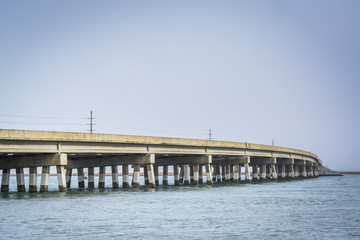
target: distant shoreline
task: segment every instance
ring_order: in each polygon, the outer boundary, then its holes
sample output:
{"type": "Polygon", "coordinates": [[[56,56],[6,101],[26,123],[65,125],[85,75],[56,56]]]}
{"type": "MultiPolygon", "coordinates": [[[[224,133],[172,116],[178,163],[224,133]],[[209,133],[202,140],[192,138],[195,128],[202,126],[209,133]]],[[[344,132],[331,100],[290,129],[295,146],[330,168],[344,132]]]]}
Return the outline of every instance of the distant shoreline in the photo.
{"type": "Polygon", "coordinates": [[[337,171],[337,173],[344,174],[360,174],[360,171],[337,171]]]}

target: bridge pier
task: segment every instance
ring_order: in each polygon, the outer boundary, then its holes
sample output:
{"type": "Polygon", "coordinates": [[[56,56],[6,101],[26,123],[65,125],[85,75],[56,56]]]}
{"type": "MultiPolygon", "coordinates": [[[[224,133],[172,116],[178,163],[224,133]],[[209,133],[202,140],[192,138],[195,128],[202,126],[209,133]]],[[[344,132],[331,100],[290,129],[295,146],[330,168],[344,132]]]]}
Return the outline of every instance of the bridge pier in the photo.
{"type": "Polygon", "coordinates": [[[128,164],[123,164],[122,169],[122,174],[123,184],[123,188],[129,188],[129,168],[128,164]]]}
{"type": "Polygon", "coordinates": [[[112,188],[119,188],[119,172],[118,167],[117,165],[113,165],[112,167],[111,165],[111,174],[112,184],[112,188]]]}
{"type": "Polygon", "coordinates": [[[222,178],[221,175],[221,167],[218,163],[217,165],[214,165],[214,169],[213,182],[218,182],[216,183],[220,183],[222,178]],[[215,181],[214,181],[214,177],[215,177],[215,181]]]}
{"type": "Polygon", "coordinates": [[[78,182],[78,186],[79,188],[83,188],[85,187],[84,178],[84,173],[83,168],[77,168],[78,182]]]}
{"type": "Polygon", "coordinates": [[[183,166],[184,172],[184,185],[189,185],[190,183],[190,175],[189,166],[188,164],[184,164],[183,166]]]}
{"type": "Polygon", "coordinates": [[[134,167],[133,177],[132,182],[132,186],[135,187],[139,187],[140,185],[140,166],[139,164],[135,164],[134,167]]]}
{"type": "Polygon", "coordinates": [[[225,180],[226,182],[230,182],[230,164],[227,164],[226,167],[225,180]]]}
{"type": "Polygon", "coordinates": [[[270,164],[266,164],[266,179],[270,180],[271,178],[271,177],[272,173],[271,175],[272,170],[271,169],[271,165],[270,164]]]}
{"type": "Polygon", "coordinates": [[[100,166],[99,171],[99,181],[98,188],[104,188],[105,186],[105,181],[106,167],[102,166],[100,166]]]}
{"type": "Polygon", "coordinates": [[[280,166],[281,172],[280,179],[284,180],[285,178],[286,180],[286,165],[285,164],[281,164],[280,166]]]}
{"type": "Polygon", "coordinates": [[[195,164],[193,167],[193,183],[194,185],[198,185],[199,181],[199,164],[195,164]]]}
{"type": "Polygon", "coordinates": [[[278,179],[276,165],[275,164],[271,164],[272,174],[272,178],[273,180],[277,180],[278,179]]]}
{"type": "Polygon", "coordinates": [[[193,184],[194,180],[193,176],[194,178],[194,170],[193,165],[190,165],[189,169],[190,167],[190,183],[193,184]]]}
{"type": "Polygon", "coordinates": [[[307,176],[306,165],[303,165],[302,168],[302,177],[306,178],[307,176]]]}
{"type": "Polygon", "coordinates": [[[9,186],[10,178],[10,174],[11,170],[9,169],[3,169],[2,176],[1,188],[1,192],[9,192],[9,186]]]}
{"type": "Polygon", "coordinates": [[[163,185],[166,185],[164,186],[168,185],[168,166],[166,165],[167,166],[163,166],[163,185]]]}
{"type": "Polygon", "coordinates": [[[94,188],[94,167],[89,167],[88,170],[88,188],[94,188]]]}
{"type": "Polygon", "coordinates": [[[223,166],[222,164],[221,169],[222,182],[225,182],[226,180],[226,168],[224,164],[223,166]]]}
{"type": "Polygon", "coordinates": [[[56,166],[57,170],[58,183],[59,191],[60,192],[67,192],[66,180],[65,175],[65,170],[64,166],[56,166]]]}
{"type": "Polygon", "coordinates": [[[299,167],[300,166],[296,165],[295,164],[294,169],[295,178],[298,178],[300,176],[299,171],[299,167]]]}
{"type": "Polygon", "coordinates": [[[184,181],[184,166],[182,165],[180,167],[180,171],[179,182],[181,185],[184,181]]]}
{"type": "Polygon", "coordinates": [[[152,163],[148,163],[150,164],[147,164],[147,169],[148,177],[149,185],[147,185],[151,188],[156,188],[155,178],[154,173],[154,168],[152,163]]]}
{"type": "Polygon", "coordinates": [[[72,170],[73,169],[66,169],[66,179],[67,189],[69,189],[71,185],[72,170]]]}
{"type": "Polygon", "coordinates": [[[180,185],[179,178],[180,180],[179,171],[179,165],[173,165],[174,171],[174,185],[180,185]]]}
{"type": "Polygon", "coordinates": [[[233,177],[233,182],[238,183],[239,181],[239,164],[235,164],[233,167],[233,172],[234,170],[233,177]]]}
{"type": "Polygon", "coordinates": [[[266,181],[266,164],[261,164],[260,167],[260,180],[262,181],[266,181]]]}
{"type": "Polygon", "coordinates": [[[154,166],[155,183],[157,187],[159,184],[159,167],[158,166],[154,166]]]}
{"type": "Polygon", "coordinates": [[[147,166],[144,166],[143,170],[144,168],[144,177],[145,185],[149,186],[147,185],[149,185],[148,174],[147,166]]]}
{"type": "Polygon", "coordinates": [[[249,165],[247,162],[245,165],[244,163],[245,171],[245,180],[247,183],[251,183],[250,171],[249,170],[249,165]]]}
{"type": "Polygon", "coordinates": [[[258,165],[257,164],[253,164],[252,166],[252,170],[253,174],[252,173],[253,177],[253,181],[257,181],[258,179],[258,165]]]}
{"type": "Polygon", "coordinates": [[[37,192],[37,167],[31,167],[29,170],[29,192],[37,192]]]}
{"type": "Polygon", "coordinates": [[[211,167],[210,163],[208,163],[205,165],[207,177],[207,184],[209,185],[213,185],[213,183],[211,173],[211,167]]]}
{"type": "Polygon", "coordinates": [[[201,164],[199,164],[199,183],[202,183],[200,184],[204,183],[203,178],[203,165],[201,164]]]}
{"type": "Polygon", "coordinates": [[[233,182],[234,180],[234,175],[233,177],[234,173],[234,166],[231,164],[229,165],[230,169],[230,181],[233,182]]]}
{"type": "Polygon", "coordinates": [[[40,192],[48,192],[48,183],[50,167],[46,166],[45,166],[43,167],[42,167],[41,184],[40,188],[40,192]]]}
{"type": "Polygon", "coordinates": [[[292,179],[295,179],[294,166],[293,164],[289,164],[288,167],[288,177],[292,179]]]}
{"type": "Polygon", "coordinates": [[[18,192],[25,192],[25,187],[24,172],[23,168],[16,168],[16,172],[17,188],[18,192]]]}

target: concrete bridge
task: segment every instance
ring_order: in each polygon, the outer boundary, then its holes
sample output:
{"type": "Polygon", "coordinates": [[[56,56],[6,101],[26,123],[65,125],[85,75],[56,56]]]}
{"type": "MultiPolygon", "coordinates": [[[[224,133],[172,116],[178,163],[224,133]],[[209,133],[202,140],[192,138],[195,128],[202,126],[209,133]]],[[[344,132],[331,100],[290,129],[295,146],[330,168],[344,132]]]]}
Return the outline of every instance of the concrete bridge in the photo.
{"type": "Polygon", "coordinates": [[[25,192],[24,168],[29,168],[29,192],[37,192],[37,168],[42,166],[40,192],[47,192],[50,166],[56,166],[58,178],[59,191],[67,191],[71,184],[72,169],[77,169],[78,188],[84,188],[84,168],[88,168],[88,188],[95,188],[94,175],[100,174],[97,186],[102,189],[105,185],[105,173],[107,165],[112,167],[112,184],[113,188],[119,188],[119,177],[118,166],[122,164],[122,188],[140,187],[140,172],[144,173],[145,183],[148,187],[155,188],[159,183],[159,166],[162,171],[162,185],[169,185],[169,169],[172,170],[175,185],[182,185],[205,183],[211,185],[216,182],[241,182],[241,173],[243,167],[246,182],[313,177],[317,176],[318,157],[312,153],[296,149],[274,146],[236,142],[173,138],[102,134],[59,132],[12,130],[0,130],[0,167],[2,171],[1,192],[9,192],[10,169],[16,169],[17,188],[19,192],[25,192]],[[128,181],[131,174],[132,182],[128,181]],[[95,169],[100,168],[97,174],[95,169]]]}

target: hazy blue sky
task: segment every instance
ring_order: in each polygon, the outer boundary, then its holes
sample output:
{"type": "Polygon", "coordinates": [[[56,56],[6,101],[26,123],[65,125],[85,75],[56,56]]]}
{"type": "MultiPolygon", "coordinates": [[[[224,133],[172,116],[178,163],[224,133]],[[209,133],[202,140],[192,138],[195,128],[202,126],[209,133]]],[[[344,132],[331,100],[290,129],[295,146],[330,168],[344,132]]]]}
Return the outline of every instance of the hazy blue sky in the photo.
{"type": "Polygon", "coordinates": [[[69,131],[86,131],[89,111],[93,109],[96,120],[96,132],[176,137],[207,138],[208,128],[213,129],[215,139],[270,144],[274,138],[276,145],[297,148],[314,152],[330,167],[337,170],[360,170],[360,68],[360,1],[318,1],[314,0],[304,1],[76,1],[0,1],[0,128],[69,131]]]}

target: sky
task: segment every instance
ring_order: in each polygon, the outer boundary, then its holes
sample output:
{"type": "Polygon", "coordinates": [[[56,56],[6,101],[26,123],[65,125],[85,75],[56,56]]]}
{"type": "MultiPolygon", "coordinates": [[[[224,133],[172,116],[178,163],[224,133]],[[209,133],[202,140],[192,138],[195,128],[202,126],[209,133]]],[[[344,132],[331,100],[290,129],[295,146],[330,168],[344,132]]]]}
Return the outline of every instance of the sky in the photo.
{"type": "Polygon", "coordinates": [[[346,171],[360,171],[360,143],[360,1],[335,0],[203,1],[108,1],[0,0],[0,129],[15,129],[88,132],[90,110],[94,111],[94,133],[105,133],[207,139],[210,128],[215,140],[235,141],[265,144],[295,148],[313,152],[331,169],[346,171]]]}

